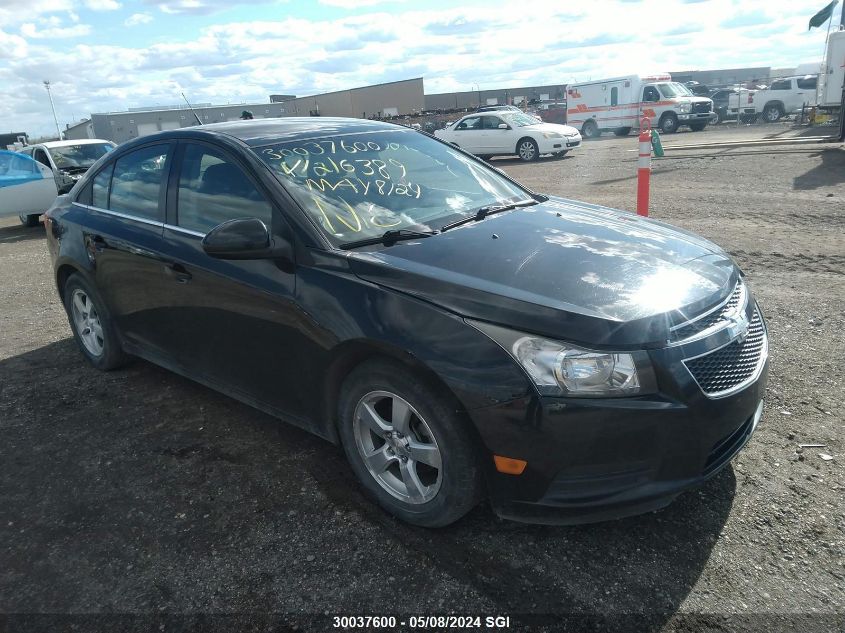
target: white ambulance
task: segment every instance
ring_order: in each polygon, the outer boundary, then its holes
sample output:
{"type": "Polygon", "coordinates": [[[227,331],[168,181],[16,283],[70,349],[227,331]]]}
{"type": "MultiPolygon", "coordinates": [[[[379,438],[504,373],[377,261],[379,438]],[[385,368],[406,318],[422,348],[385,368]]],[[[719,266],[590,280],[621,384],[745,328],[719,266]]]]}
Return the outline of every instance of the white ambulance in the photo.
{"type": "Polygon", "coordinates": [[[585,138],[598,137],[602,132],[612,131],[618,136],[624,136],[640,127],[640,119],[644,116],[649,117],[652,126],[666,133],[672,133],[685,124],[695,131],[703,130],[711,118],[713,110],[712,99],[693,95],[686,86],[674,81],[667,72],[648,76],[635,75],[567,85],[567,124],[580,129],[585,138]]]}

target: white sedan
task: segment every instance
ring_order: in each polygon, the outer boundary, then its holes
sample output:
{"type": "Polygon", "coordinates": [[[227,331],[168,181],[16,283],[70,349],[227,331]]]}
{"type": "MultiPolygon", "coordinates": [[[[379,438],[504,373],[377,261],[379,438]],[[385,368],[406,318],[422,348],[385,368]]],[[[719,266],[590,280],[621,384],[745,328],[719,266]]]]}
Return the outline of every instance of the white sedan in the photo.
{"type": "Polygon", "coordinates": [[[481,157],[489,157],[497,155],[518,155],[523,161],[533,161],[543,154],[562,156],[580,145],[582,140],[579,131],[570,126],[543,122],[534,117],[519,112],[507,111],[475,113],[465,116],[447,128],[435,131],[435,136],[443,140],[481,157]]]}

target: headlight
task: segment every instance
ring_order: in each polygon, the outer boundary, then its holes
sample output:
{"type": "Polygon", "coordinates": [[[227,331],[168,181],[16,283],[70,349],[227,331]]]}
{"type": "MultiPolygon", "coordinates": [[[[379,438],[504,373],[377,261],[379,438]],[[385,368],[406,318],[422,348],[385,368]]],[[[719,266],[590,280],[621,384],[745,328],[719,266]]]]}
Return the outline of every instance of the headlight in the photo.
{"type": "Polygon", "coordinates": [[[656,392],[656,381],[646,352],[609,352],[584,349],[569,344],[515,331],[484,323],[467,320],[470,324],[489,336],[513,356],[525,370],[542,395],[551,395],[575,397],[624,397],[656,392]]]}
{"type": "Polygon", "coordinates": [[[678,112],[683,113],[689,113],[691,110],[691,103],[681,103],[678,107],[678,112]]]}
{"type": "Polygon", "coordinates": [[[544,132],[543,134],[544,138],[562,138],[562,134],[555,132],[544,132]]]}

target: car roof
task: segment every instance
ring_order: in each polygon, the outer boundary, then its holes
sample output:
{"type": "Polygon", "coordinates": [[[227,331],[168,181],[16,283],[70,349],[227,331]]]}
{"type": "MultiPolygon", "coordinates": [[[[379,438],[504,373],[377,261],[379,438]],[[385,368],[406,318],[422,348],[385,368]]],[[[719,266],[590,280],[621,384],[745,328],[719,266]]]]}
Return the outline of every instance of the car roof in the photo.
{"type": "Polygon", "coordinates": [[[330,137],[342,134],[382,131],[413,130],[409,127],[381,121],[339,117],[281,117],[283,118],[243,120],[217,123],[191,127],[172,132],[167,135],[172,137],[173,132],[185,132],[187,136],[201,135],[205,132],[225,134],[236,138],[251,146],[258,146],[282,142],[304,140],[321,137],[330,137]]]}
{"type": "Polygon", "coordinates": [[[78,140],[73,140],[51,141],[34,144],[35,145],[39,145],[49,149],[62,147],[82,145],[86,144],[111,143],[111,141],[100,139],[76,139],[78,140]]]}

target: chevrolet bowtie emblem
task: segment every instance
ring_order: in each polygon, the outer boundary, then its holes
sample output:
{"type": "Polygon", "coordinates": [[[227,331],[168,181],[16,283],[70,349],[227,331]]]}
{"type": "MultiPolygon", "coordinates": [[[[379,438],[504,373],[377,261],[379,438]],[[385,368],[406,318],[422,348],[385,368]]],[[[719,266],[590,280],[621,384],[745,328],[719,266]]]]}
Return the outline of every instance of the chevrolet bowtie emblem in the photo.
{"type": "Polygon", "coordinates": [[[747,337],[749,330],[749,322],[744,313],[739,312],[727,317],[728,329],[732,339],[736,339],[738,343],[743,344],[747,337]]]}

